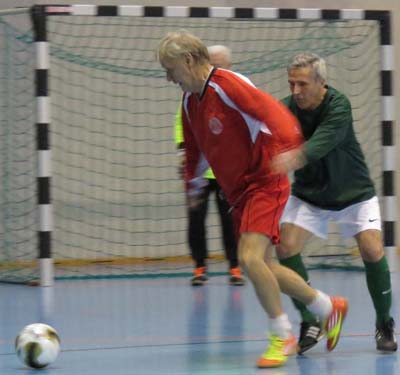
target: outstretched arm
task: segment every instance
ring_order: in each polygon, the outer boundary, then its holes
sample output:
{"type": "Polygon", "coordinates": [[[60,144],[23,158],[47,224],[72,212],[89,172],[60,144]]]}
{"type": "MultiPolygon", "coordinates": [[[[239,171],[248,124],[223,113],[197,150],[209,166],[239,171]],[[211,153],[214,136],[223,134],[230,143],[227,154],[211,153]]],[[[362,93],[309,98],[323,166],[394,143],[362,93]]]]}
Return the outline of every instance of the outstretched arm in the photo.
{"type": "Polygon", "coordinates": [[[294,149],[279,154],[275,156],[271,162],[271,168],[274,173],[282,174],[286,174],[290,172],[302,168],[306,164],[306,160],[303,146],[298,148],[294,149]]]}

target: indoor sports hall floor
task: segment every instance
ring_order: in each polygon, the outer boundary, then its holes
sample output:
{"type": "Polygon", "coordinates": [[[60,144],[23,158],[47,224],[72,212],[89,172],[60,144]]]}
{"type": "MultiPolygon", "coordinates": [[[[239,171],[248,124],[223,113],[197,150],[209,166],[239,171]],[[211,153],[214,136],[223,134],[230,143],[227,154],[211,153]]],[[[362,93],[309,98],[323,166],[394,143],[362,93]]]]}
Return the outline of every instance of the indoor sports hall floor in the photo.
{"type": "MultiPolygon", "coordinates": [[[[267,344],[265,334],[267,321],[249,284],[243,287],[233,287],[228,285],[226,276],[214,276],[205,287],[192,288],[185,278],[133,279],[78,281],[59,281],[54,288],[45,288],[0,284],[0,375],[32,374],[53,375],[136,375],[160,374],[189,375],[195,374],[264,375],[391,375],[400,374],[400,357],[399,353],[383,355],[376,352],[374,340],[374,314],[362,272],[324,271],[310,271],[311,278],[314,286],[331,293],[339,293],[350,298],[350,308],[341,339],[336,349],[330,353],[325,352],[325,341],[321,342],[306,355],[291,357],[285,366],[277,369],[259,370],[255,369],[255,362],[267,344]],[[14,353],[13,343],[16,334],[24,325],[36,321],[43,321],[51,324],[58,330],[62,343],[62,350],[56,362],[43,370],[30,370],[20,363],[14,353]]],[[[399,272],[392,273],[393,293],[393,314],[400,326],[399,272]]],[[[286,296],[283,302],[298,332],[299,319],[286,296]]]]}

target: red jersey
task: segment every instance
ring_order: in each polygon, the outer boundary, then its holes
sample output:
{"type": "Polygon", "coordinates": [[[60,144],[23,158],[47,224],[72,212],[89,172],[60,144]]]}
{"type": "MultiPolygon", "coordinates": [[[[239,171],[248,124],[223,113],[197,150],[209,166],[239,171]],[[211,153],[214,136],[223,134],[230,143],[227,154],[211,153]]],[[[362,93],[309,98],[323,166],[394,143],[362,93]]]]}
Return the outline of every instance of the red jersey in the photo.
{"type": "Polygon", "coordinates": [[[237,73],[222,69],[213,69],[206,82],[202,94],[198,95],[188,92],[183,93],[182,110],[182,115],[186,157],[186,165],[185,178],[189,193],[196,193],[202,187],[204,171],[210,166],[229,203],[234,206],[249,192],[259,188],[265,188],[272,180],[279,177],[270,171],[269,166],[272,157],[281,152],[298,147],[302,141],[301,131],[297,120],[285,106],[272,96],[258,89],[245,77],[237,73]]]}

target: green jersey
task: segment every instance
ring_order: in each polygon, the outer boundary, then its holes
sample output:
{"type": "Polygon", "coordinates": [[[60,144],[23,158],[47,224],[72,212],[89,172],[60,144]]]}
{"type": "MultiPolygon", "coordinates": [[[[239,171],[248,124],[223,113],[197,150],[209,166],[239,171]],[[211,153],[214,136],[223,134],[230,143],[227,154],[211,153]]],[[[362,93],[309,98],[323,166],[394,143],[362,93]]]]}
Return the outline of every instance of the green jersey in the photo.
{"type": "Polygon", "coordinates": [[[340,210],[349,206],[369,199],[376,195],[373,182],[370,177],[363,153],[354,133],[351,105],[347,97],[335,89],[328,86],[326,94],[320,105],[315,110],[303,110],[298,107],[292,95],[282,100],[300,122],[305,140],[305,155],[307,162],[305,166],[295,172],[292,187],[292,194],[309,203],[323,209],[340,210]]]}

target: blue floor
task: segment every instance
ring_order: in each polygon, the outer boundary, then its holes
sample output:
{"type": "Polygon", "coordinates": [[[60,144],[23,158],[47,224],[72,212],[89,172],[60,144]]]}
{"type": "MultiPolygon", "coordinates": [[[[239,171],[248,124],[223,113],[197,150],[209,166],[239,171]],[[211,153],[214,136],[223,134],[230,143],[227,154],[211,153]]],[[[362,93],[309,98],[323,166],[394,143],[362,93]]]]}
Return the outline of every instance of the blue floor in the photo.
{"type": "MultiPolygon", "coordinates": [[[[341,339],[335,351],[326,353],[324,340],[304,356],[291,357],[286,365],[280,369],[257,370],[254,363],[266,346],[267,319],[257,302],[251,286],[237,287],[229,286],[225,276],[212,277],[205,287],[191,288],[186,278],[132,279],[57,282],[55,288],[43,288],[0,284],[0,375],[33,374],[70,375],[126,375],[170,374],[289,375],[359,375],[391,375],[400,374],[399,353],[385,355],[376,352],[374,338],[374,313],[362,272],[311,271],[310,275],[314,286],[333,294],[341,294],[350,298],[350,308],[341,339]],[[37,321],[47,322],[58,330],[62,343],[62,350],[56,362],[44,370],[30,370],[20,363],[15,355],[13,345],[16,334],[25,325],[37,321]]],[[[400,325],[399,273],[392,273],[393,295],[393,316],[400,325]]],[[[285,295],[283,302],[297,332],[300,319],[285,295]]]]}

